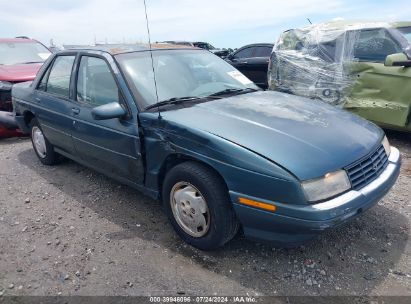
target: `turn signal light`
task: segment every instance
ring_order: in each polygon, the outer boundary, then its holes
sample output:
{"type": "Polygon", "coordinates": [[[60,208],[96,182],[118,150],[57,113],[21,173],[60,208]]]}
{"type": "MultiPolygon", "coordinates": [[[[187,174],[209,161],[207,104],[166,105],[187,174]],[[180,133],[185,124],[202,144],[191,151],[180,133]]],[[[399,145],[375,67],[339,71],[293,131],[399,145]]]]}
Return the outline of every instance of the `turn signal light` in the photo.
{"type": "Polygon", "coordinates": [[[241,204],[261,209],[268,211],[275,212],[276,210],[276,206],[269,204],[248,199],[240,197],[238,200],[240,204],[241,204]]]}

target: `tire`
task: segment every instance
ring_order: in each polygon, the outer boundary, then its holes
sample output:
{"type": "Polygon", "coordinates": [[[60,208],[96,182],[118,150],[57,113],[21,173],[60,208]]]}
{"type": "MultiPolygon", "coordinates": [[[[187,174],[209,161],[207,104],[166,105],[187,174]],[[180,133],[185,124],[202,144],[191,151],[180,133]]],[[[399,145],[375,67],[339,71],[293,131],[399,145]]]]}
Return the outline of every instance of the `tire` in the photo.
{"type": "Polygon", "coordinates": [[[36,118],[33,118],[30,122],[29,126],[31,131],[31,139],[34,151],[42,164],[50,166],[56,164],[58,160],[58,156],[54,149],[53,144],[52,146],[44,135],[40,125],[36,118]]]}
{"type": "Polygon", "coordinates": [[[178,235],[186,242],[194,247],[203,250],[213,250],[222,246],[233,238],[237,232],[239,227],[239,223],[235,215],[228,193],[223,180],[213,171],[207,167],[198,163],[189,161],[178,165],[172,168],[167,174],[163,182],[162,195],[164,207],[171,223],[178,235]]]}

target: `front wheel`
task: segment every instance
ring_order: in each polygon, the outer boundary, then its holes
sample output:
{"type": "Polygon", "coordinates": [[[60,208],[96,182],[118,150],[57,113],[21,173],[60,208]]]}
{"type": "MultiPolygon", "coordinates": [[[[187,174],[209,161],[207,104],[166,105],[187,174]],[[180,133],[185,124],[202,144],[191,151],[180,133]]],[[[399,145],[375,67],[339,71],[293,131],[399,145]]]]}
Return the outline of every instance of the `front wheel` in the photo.
{"type": "Polygon", "coordinates": [[[209,168],[195,162],[185,162],[171,169],[166,176],[163,185],[162,198],[167,214],[173,226],[177,233],[184,241],[197,248],[204,250],[213,250],[223,245],[234,237],[238,229],[239,225],[229,198],[228,192],[221,177],[209,168]]]}
{"type": "Polygon", "coordinates": [[[31,139],[34,150],[39,159],[43,164],[48,165],[54,165],[57,161],[58,156],[54,151],[54,147],[49,142],[44,135],[39,123],[36,118],[33,118],[30,123],[31,131],[31,139]]]}

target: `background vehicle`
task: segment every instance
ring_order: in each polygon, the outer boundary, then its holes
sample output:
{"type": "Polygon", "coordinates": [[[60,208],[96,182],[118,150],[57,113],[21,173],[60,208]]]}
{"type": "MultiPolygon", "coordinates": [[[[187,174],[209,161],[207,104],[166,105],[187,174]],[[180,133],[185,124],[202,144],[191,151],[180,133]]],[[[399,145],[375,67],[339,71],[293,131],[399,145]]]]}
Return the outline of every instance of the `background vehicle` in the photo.
{"type": "Polygon", "coordinates": [[[193,43],[186,41],[165,41],[161,43],[166,43],[170,44],[179,45],[192,47],[194,46],[193,43]]]}
{"type": "MultiPolygon", "coordinates": [[[[11,93],[12,85],[20,82],[29,81],[34,79],[38,70],[51,53],[44,45],[37,41],[29,38],[21,37],[23,38],[4,39],[0,39],[0,111],[12,112],[11,93]]],[[[11,124],[10,117],[7,113],[2,113],[0,116],[0,137],[8,137],[20,134],[12,131],[16,128],[16,125],[11,124]]]]}
{"type": "Polygon", "coordinates": [[[206,42],[197,42],[181,41],[177,41],[171,40],[173,41],[164,41],[161,43],[165,43],[177,45],[192,47],[196,47],[207,50],[218,56],[223,58],[228,55],[230,51],[226,49],[218,49],[206,42]]]}
{"type": "Polygon", "coordinates": [[[196,48],[197,47],[207,50],[220,57],[223,58],[229,55],[229,50],[225,49],[216,48],[209,43],[205,42],[193,42],[193,44],[196,48]]]}
{"type": "Polygon", "coordinates": [[[411,22],[398,22],[394,23],[376,22],[359,22],[337,21],[286,31],[280,36],[271,56],[271,64],[269,68],[269,83],[270,89],[284,91],[298,95],[321,99],[327,102],[344,108],[387,128],[402,130],[411,132],[411,67],[411,22]]]}
{"type": "Polygon", "coordinates": [[[372,206],[391,188],[399,174],[401,158],[398,150],[390,146],[381,129],[369,122],[349,113],[327,105],[284,93],[262,91],[231,65],[207,51],[195,48],[166,48],[162,45],[150,52],[147,47],[99,48],[92,50],[67,50],[53,55],[42,68],[33,83],[16,84],[13,88],[13,102],[19,126],[31,135],[34,150],[41,162],[47,165],[55,164],[59,153],[103,173],[161,200],[172,225],[183,240],[200,249],[214,249],[229,241],[236,233],[240,225],[247,237],[291,245],[301,243],[314,237],[324,230],[346,222],[372,206]]]}
{"type": "Polygon", "coordinates": [[[52,53],[56,53],[64,49],[58,46],[52,45],[53,46],[49,46],[48,48],[52,53]]]}
{"type": "Polygon", "coordinates": [[[267,43],[261,43],[259,44],[252,44],[244,46],[229,55],[226,59],[227,63],[228,62],[240,71],[261,88],[266,89],[268,88],[267,75],[269,60],[274,45],[267,43]]]}

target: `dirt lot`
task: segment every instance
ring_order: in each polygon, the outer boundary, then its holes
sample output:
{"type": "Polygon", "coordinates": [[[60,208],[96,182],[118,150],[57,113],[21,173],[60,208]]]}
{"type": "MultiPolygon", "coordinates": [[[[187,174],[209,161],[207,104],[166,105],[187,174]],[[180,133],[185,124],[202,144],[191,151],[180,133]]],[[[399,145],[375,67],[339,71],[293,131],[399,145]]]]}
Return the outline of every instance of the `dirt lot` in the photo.
{"type": "Polygon", "coordinates": [[[378,205],[349,225],[327,233],[305,246],[290,250],[278,249],[248,241],[239,236],[219,251],[210,253],[201,252],[186,245],[177,237],[161,211],[159,203],[69,160],[55,167],[46,167],[39,163],[27,139],[0,140],[0,295],[214,295],[411,295],[411,258],[410,225],[411,203],[411,135],[389,133],[390,142],[401,149],[403,165],[400,177],[393,189],[378,205]]]}

